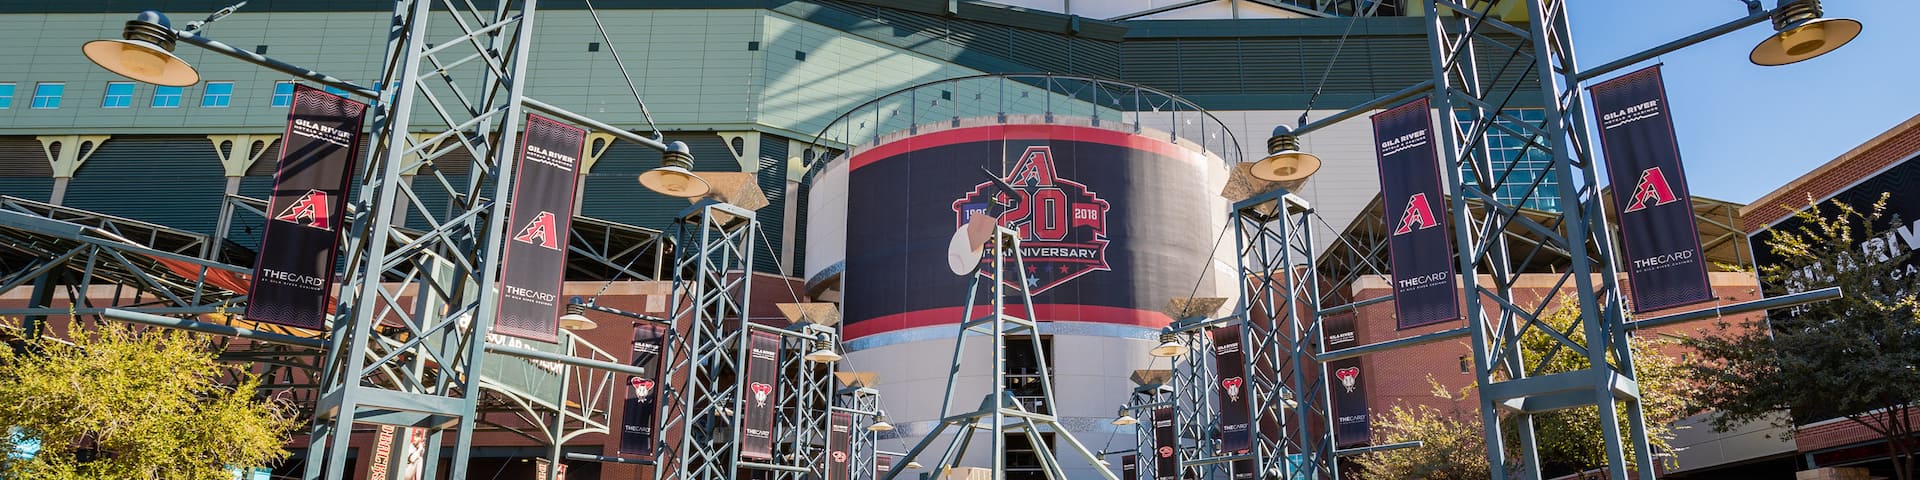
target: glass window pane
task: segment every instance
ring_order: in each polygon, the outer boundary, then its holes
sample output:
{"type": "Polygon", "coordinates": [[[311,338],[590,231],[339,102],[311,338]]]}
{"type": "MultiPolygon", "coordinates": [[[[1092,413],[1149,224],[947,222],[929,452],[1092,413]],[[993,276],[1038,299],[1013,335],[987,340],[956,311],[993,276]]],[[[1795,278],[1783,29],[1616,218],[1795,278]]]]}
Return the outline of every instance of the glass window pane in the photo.
{"type": "Polygon", "coordinates": [[[64,92],[64,83],[41,83],[36,86],[34,96],[32,100],[32,108],[41,109],[57,109],[60,105],[61,98],[64,92]]]}
{"type": "Polygon", "coordinates": [[[271,101],[271,107],[288,107],[291,105],[294,88],[293,82],[287,81],[276,82],[271,101]]]}
{"type": "Polygon", "coordinates": [[[230,106],[232,93],[234,86],[232,82],[207,82],[204,88],[201,107],[210,108],[224,108],[230,106]]]}
{"type": "Polygon", "coordinates": [[[9,83],[0,84],[0,109],[4,109],[11,108],[11,103],[15,90],[15,84],[9,83]]]}
{"type": "Polygon", "coordinates": [[[102,108],[125,108],[130,107],[135,88],[135,84],[128,82],[110,82],[107,86],[102,102],[102,108]]]}
{"type": "Polygon", "coordinates": [[[155,91],[151,105],[154,108],[179,108],[183,89],[181,87],[158,86],[155,91]]]}

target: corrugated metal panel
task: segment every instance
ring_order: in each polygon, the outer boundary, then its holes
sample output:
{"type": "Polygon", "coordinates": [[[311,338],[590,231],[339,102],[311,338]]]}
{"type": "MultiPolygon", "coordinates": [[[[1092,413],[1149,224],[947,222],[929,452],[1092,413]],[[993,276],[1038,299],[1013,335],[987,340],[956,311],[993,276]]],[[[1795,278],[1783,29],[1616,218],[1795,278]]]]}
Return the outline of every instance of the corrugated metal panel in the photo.
{"type": "Polygon", "coordinates": [[[1399,35],[1351,36],[1343,43],[1337,36],[1204,37],[1130,39],[1122,45],[1121,79],[1193,97],[1203,107],[1215,109],[1296,109],[1302,107],[1318,88],[1321,97],[1315,108],[1345,108],[1338,99],[1366,99],[1396,91],[1428,79],[1427,47],[1423,37],[1399,35]]]}
{"type": "Polygon", "coordinates": [[[190,231],[210,233],[215,225],[225,185],[223,172],[212,144],[203,136],[117,136],[104,144],[80,169],[68,186],[63,202],[67,206],[132,218],[190,231]]]}
{"type": "Polygon", "coordinates": [[[770,254],[764,250],[756,252],[755,270],[771,273],[780,273],[780,251],[785,230],[785,210],[790,198],[787,194],[787,176],[788,138],[763,134],[760,148],[759,171],[757,175],[759,185],[770,202],[768,206],[761,209],[762,230],[766,243],[760,248],[773,250],[770,254]]]}
{"type": "MultiPolygon", "coordinates": [[[[581,186],[585,194],[581,212],[588,216],[657,229],[670,234],[674,231],[672,218],[691,204],[683,199],[664,196],[647,190],[637,182],[637,175],[659,165],[660,155],[657,150],[624,142],[615,142],[594,166],[581,186]]],[[[740,171],[726,146],[717,135],[668,133],[668,139],[687,142],[695,157],[695,171],[740,171]]]]}
{"type": "Polygon", "coordinates": [[[251,176],[264,176],[269,177],[269,183],[268,188],[270,188],[270,179],[275,173],[280,153],[282,141],[276,140],[273,144],[265,148],[256,161],[246,170],[246,175],[251,176]]]}
{"type": "Polygon", "coordinates": [[[51,177],[52,173],[51,166],[40,143],[34,136],[8,136],[0,138],[0,177],[51,177]]]}
{"type": "Polygon", "coordinates": [[[52,188],[53,179],[49,177],[0,177],[0,195],[12,196],[29,200],[45,202],[49,200],[52,188]]]}

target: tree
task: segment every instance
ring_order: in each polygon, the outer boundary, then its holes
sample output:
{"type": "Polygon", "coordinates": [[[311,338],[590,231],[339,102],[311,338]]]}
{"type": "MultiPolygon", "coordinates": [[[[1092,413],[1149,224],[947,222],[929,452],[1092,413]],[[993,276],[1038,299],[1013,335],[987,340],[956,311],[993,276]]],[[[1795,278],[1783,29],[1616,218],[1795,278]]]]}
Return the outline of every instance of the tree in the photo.
{"type": "Polygon", "coordinates": [[[0,460],[0,477],[59,480],[99,478],[225,480],[232,478],[229,467],[256,466],[285,458],[284,444],[295,424],[289,403],[256,396],[256,379],[217,362],[208,340],[185,332],[157,329],[143,331],[111,323],[80,327],[77,321],[68,330],[67,343],[44,336],[19,342],[14,349],[0,349],[0,425],[16,428],[16,436],[0,436],[0,449],[11,452],[20,439],[38,439],[43,448],[31,460],[0,460]],[[224,385],[218,381],[224,372],[243,381],[224,385]]]}
{"type": "MultiPolygon", "coordinates": [[[[1486,478],[1489,469],[1478,411],[1464,411],[1457,404],[1473,387],[1469,386],[1455,394],[1429,377],[1434,396],[1457,403],[1450,414],[1424,405],[1411,408],[1397,406],[1374,420],[1375,443],[1384,444],[1419,440],[1427,443],[1421,447],[1359,456],[1358,463],[1379,478],[1486,478]]],[[[1672,438],[1671,425],[1691,413],[1689,402],[1695,390],[1686,379],[1678,359],[1658,353],[1657,348],[1677,343],[1673,340],[1635,337],[1631,342],[1649,440],[1656,450],[1669,451],[1667,441],[1672,438]]],[[[1597,407],[1588,406],[1534,415],[1533,422],[1539,457],[1550,463],[1541,467],[1550,473],[1571,473],[1607,465],[1597,407]]],[[[1521,351],[1530,370],[1544,375],[1585,369],[1589,361],[1536,328],[1521,337],[1521,351]]],[[[1578,324],[1580,313],[1578,303],[1563,297],[1555,310],[1540,318],[1544,324],[1566,329],[1567,335],[1584,348],[1584,329],[1578,324]]],[[[1622,433],[1627,431],[1625,410],[1617,412],[1622,433]]],[[[1516,432],[1507,432],[1504,438],[1517,439],[1516,432]]]]}
{"type": "Polygon", "coordinates": [[[1720,324],[1716,334],[1688,341],[1703,359],[1686,370],[1706,389],[1701,404],[1716,411],[1709,421],[1718,432],[1756,421],[1767,421],[1791,437],[1797,424],[1838,416],[1884,437],[1897,479],[1914,480],[1914,402],[1920,395],[1920,317],[1915,278],[1902,270],[1912,251],[1897,254],[1902,239],[1885,234],[1884,225],[1899,225],[1899,219],[1885,217],[1886,195],[1865,211],[1837,202],[1826,207],[1816,204],[1798,214],[1798,228],[1775,229],[1765,245],[1780,262],[1759,267],[1770,295],[1834,286],[1843,288],[1844,298],[1802,306],[1769,316],[1770,327],[1720,324]],[[1784,409],[1793,415],[1776,415],[1784,409]]]}

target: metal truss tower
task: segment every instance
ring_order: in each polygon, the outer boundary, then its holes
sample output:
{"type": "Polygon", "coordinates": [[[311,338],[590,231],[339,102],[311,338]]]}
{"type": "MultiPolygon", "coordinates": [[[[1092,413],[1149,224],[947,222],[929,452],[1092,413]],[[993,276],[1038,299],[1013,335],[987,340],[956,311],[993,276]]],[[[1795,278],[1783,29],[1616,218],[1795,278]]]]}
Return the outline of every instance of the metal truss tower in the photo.
{"type": "MultiPolygon", "coordinates": [[[[1066,474],[1041,432],[1050,432],[1077,451],[1107,480],[1117,480],[1081,442],[1060,425],[1054,413],[1030,411],[1008,391],[1005,373],[1007,336],[1020,335],[1030,337],[1042,392],[1041,404],[1051,410],[1056,403],[1037,319],[1035,314],[1018,233],[996,225],[985,250],[990,266],[974,270],[968,290],[968,299],[959,332],[955,336],[954,352],[942,406],[942,420],[901,459],[902,463],[914,461],[948,429],[958,429],[934,468],[941,469],[932,475],[941,476],[948,469],[959,467],[976,431],[989,436],[992,471],[1001,476],[1006,470],[1005,441],[1008,431],[1022,434],[1033,448],[1046,477],[1052,480],[1066,480],[1066,474]],[[974,335],[991,338],[992,390],[984,396],[976,410],[956,413],[954,409],[956,386],[962,370],[965,340],[974,335]],[[973,317],[983,306],[991,308],[983,316],[973,317]],[[992,297],[986,302],[979,301],[982,293],[992,297]]],[[[885,480],[896,479],[904,469],[894,469],[886,475],[885,480]]]]}
{"type": "Polygon", "coordinates": [[[1611,479],[1624,480],[1633,468],[1643,480],[1655,477],[1642,413],[1612,238],[1608,235],[1600,187],[1575,60],[1565,0],[1528,0],[1528,22],[1518,26],[1450,0],[1425,3],[1433,76],[1432,103],[1439,113],[1442,160],[1450,182],[1457,258],[1473,350],[1482,417],[1493,478],[1539,478],[1541,468],[1531,416],[1560,409],[1596,406],[1611,479]],[[1522,273],[1516,266],[1544,251],[1561,253],[1572,260],[1557,274],[1556,289],[1568,289],[1581,310],[1576,324],[1552,325],[1541,320],[1556,298],[1516,295],[1513,288],[1522,273]],[[1557,353],[1584,357],[1587,369],[1542,376],[1522,358],[1519,339],[1528,334],[1543,334],[1555,340],[1557,353]],[[1485,140],[1493,130],[1527,141],[1524,152],[1511,158],[1495,158],[1485,140]],[[1544,223],[1521,214],[1516,207],[1534,199],[1556,199],[1563,209],[1544,223]],[[1511,105],[1516,101],[1545,108],[1544,121],[1523,121],[1511,105]],[[1522,162],[1535,162],[1548,160],[1536,178],[1521,178],[1522,162]],[[1518,232],[1532,233],[1540,243],[1516,244],[1507,241],[1518,232]],[[1510,466],[1505,452],[1517,440],[1521,464],[1510,466]],[[1517,186],[1525,195],[1496,198],[1496,192],[1513,192],[1517,186]],[[1540,185],[1557,182],[1558,192],[1540,189],[1540,185]],[[1508,439],[1502,424],[1509,425],[1518,438],[1508,439]]]}

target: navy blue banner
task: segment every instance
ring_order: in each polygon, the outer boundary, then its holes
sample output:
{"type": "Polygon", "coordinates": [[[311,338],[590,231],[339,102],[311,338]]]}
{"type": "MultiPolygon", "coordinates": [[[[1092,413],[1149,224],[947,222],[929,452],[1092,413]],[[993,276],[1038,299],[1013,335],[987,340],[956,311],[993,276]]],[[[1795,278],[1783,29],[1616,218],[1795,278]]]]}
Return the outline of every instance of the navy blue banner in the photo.
{"type": "MultiPolygon", "coordinates": [[[[1326,365],[1327,379],[1332,399],[1332,409],[1335,427],[1334,432],[1336,446],[1342,448],[1370,444],[1370,421],[1368,399],[1362,377],[1362,362],[1358,357],[1330,362],[1326,365]]],[[[1355,313],[1349,312],[1328,317],[1322,322],[1328,351],[1358,346],[1355,313]]]]}
{"type": "Polygon", "coordinates": [[[759,331],[750,331],[745,390],[740,394],[744,396],[744,416],[740,452],[741,457],[770,461],[773,457],[773,432],[780,402],[778,388],[779,363],[781,351],[781,338],[776,334],[759,331]]]}
{"type": "Polygon", "coordinates": [[[1220,410],[1219,427],[1222,455],[1248,450],[1253,444],[1250,430],[1250,409],[1248,400],[1253,386],[1245,374],[1245,359],[1242,349],[1241,327],[1237,324],[1215,329],[1212,333],[1218,382],[1216,390],[1220,410]]]}
{"type": "Polygon", "coordinates": [[[1634,312],[1638,313],[1709,301],[1714,298],[1689,196],[1659,64],[1589,87],[1599,123],[1600,142],[1605,156],[1630,284],[1634,312]]]}
{"type": "Polygon", "coordinates": [[[1434,144],[1428,100],[1423,97],[1372,116],[1389,242],[1398,329],[1405,329],[1460,319],[1460,295],[1456,288],[1453,250],[1444,208],[1446,195],[1434,144]]]}
{"type": "MultiPolygon", "coordinates": [[[[1913,187],[1920,184],[1920,156],[1909,156],[1852,186],[1819,201],[1823,213],[1830,216],[1836,212],[1834,202],[1842,203],[1864,211],[1887,194],[1886,210],[1872,230],[1881,232],[1881,236],[1868,238],[1856,233],[1854,245],[1848,246],[1848,250],[1858,253],[1860,261],[1878,263],[1896,261],[1902,255],[1907,256],[1889,272],[1890,279],[1910,285],[1920,285],[1920,238],[1920,190],[1913,187]]],[[[1777,222],[1754,231],[1748,239],[1756,264],[1760,266],[1788,266],[1789,262],[1765,244],[1774,231],[1796,232],[1807,226],[1807,222],[1796,216],[1789,216],[1777,222]]],[[[1833,282],[1820,279],[1827,272],[1819,268],[1807,268],[1789,277],[1784,284],[1775,279],[1762,277],[1763,292],[1768,296],[1777,296],[1830,286],[1833,282]]],[[[1778,318],[1802,314],[1806,306],[1770,310],[1768,315],[1778,318]]],[[[1793,199],[1782,199],[1797,212],[1806,210],[1806,198],[1793,199]]],[[[1870,226],[1854,223],[1855,232],[1862,232],[1870,226]]]]}
{"type": "Polygon", "coordinates": [[[1152,428],[1154,428],[1155,443],[1152,455],[1155,459],[1155,480],[1174,480],[1179,479],[1177,461],[1178,448],[1174,426],[1174,412],[1172,408],[1159,408],[1152,411],[1152,428]]]}
{"type": "Polygon", "coordinates": [[[562,306],[560,302],[577,176],[577,164],[587,136],[584,130],[535,115],[528,115],[522,150],[515,173],[506,252],[502,262],[500,302],[495,329],[498,333],[547,342],[558,342],[557,320],[562,306]]]}
{"type": "Polygon", "coordinates": [[[635,324],[629,364],[645,371],[645,375],[629,376],[626,402],[623,406],[618,454],[649,456],[654,453],[659,403],[662,389],[658,388],[663,380],[660,374],[661,355],[668,333],[664,326],[651,323],[635,324]]]}
{"type": "Polygon", "coordinates": [[[321,329],[331,303],[340,228],[345,218],[348,188],[362,144],[361,128],[368,105],[303,85],[296,85],[275,173],[274,187],[269,202],[269,216],[249,288],[245,317],[252,320],[308,329],[321,329]]]}
{"type": "Polygon", "coordinates": [[[852,414],[835,412],[830,414],[830,419],[828,437],[827,480],[851,480],[852,453],[851,449],[853,422],[852,414]]]}

